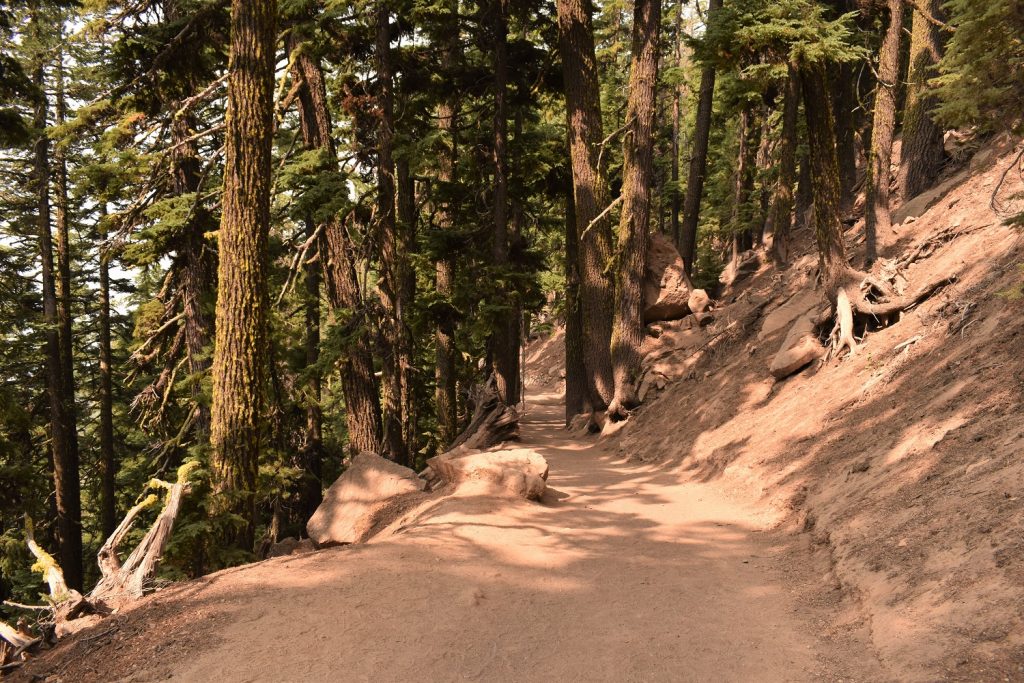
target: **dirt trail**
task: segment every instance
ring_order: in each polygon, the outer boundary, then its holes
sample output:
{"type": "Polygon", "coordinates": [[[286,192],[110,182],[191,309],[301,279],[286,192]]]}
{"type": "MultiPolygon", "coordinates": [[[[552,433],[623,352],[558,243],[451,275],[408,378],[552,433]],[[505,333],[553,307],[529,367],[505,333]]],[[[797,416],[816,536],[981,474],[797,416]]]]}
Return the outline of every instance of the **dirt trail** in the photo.
{"type": "Polygon", "coordinates": [[[541,396],[529,407],[519,448],[535,449],[551,463],[550,488],[543,505],[471,495],[442,498],[399,533],[362,545],[273,560],[216,574],[155,596],[154,612],[131,637],[133,615],[126,615],[120,647],[105,646],[91,653],[76,674],[131,680],[297,681],[322,680],[605,680],[609,681],[696,680],[882,680],[877,664],[856,628],[839,626],[838,592],[822,593],[825,570],[792,536],[763,531],[757,512],[737,506],[707,484],[681,482],[680,473],[624,464],[591,442],[574,441],[563,431],[558,397],[541,396]]]}

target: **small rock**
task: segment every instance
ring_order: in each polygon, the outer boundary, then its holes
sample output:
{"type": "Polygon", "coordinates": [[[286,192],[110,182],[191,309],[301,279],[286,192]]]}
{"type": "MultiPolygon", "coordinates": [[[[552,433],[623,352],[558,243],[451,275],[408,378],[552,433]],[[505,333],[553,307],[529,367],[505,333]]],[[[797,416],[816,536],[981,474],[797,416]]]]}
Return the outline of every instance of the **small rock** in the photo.
{"type": "Polygon", "coordinates": [[[701,289],[695,289],[690,294],[688,301],[688,307],[691,312],[695,314],[703,313],[709,309],[711,301],[705,290],[701,289]]]}
{"type": "Polygon", "coordinates": [[[694,317],[700,327],[705,327],[710,324],[714,322],[715,318],[713,314],[709,312],[704,312],[697,314],[696,313],[694,317]]]}

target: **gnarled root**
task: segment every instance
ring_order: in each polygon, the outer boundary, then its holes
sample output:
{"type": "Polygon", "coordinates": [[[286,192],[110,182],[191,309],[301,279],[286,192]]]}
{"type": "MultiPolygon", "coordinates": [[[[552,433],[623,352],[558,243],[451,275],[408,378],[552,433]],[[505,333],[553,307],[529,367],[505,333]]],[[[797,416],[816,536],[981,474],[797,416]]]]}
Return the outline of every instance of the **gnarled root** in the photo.
{"type": "Polygon", "coordinates": [[[885,323],[892,317],[911,308],[929,297],[941,288],[955,281],[955,276],[948,276],[926,283],[907,294],[899,295],[890,284],[870,274],[849,269],[834,280],[830,299],[833,303],[835,323],[831,336],[830,356],[836,356],[846,348],[850,348],[850,356],[856,351],[856,342],[854,334],[855,324],[858,319],[868,322],[885,323]]]}

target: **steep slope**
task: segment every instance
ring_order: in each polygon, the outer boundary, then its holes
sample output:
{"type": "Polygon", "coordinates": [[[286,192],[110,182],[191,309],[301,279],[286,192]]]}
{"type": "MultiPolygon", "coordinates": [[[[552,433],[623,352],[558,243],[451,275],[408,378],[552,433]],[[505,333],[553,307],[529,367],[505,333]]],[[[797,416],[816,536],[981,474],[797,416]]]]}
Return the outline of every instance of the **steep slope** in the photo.
{"type": "MultiPolygon", "coordinates": [[[[1020,498],[1024,479],[1024,432],[1020,420],[1024,388],[1024,308],[1012,293],[1021,285],[1024,241],[991,207],[993,191],[1016,157],[1004,141],[927,199],[938,202],[917,220],[904,223],[883,238],[883,255],[892,259],[921,247],[921,257],[904,272],[910,283],[953,274],[958,279],[891,326],[868,333],[854,356],[827,361],[779,383],[766,370],[793,318],[820,306],[820,293],[813,293],[815,260],[806,235],[805,256],[781,277],[766,268],[723,299],[714,327],[677,350],[652,340],[654,384],[648,402],[623,431],[618,451],[636,461],[655,461],[686,479],[723,485],[736,499],[784,513],[832,559],[835,577],[855,596],[870,619],[873,641],[887,666],[903,680],[1016,680],[1024,678],[1024,517],[1020,498]]],[[[998,191],[1003,208],[1024,186],[1015,165],[998,191]]],[[[855,243],[862,239],[855,228],[848,237],[855,243]]]]}

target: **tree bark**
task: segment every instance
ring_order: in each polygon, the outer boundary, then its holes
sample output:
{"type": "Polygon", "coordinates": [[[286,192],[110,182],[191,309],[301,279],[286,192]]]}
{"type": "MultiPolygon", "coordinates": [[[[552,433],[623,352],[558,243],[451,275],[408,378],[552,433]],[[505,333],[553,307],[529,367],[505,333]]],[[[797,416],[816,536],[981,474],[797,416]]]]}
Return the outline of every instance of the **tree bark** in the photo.
{"type": "Polygon", "coordinates": [[[799,106],[799,77],[794,67],[790,66],[786,87],[781,135],[779,142],[779,176],[773,194],[770,219],[772,234],[771,251],[776,266],[783,266],[787,262],[789,238],[793,221],[794,187],[796,180],[796,158],[799,106]]]}
{"type": "Polygon", "coordinates": [[[840,185],[838,158],[836,153],[834,125],[828,101],[823,68],[812,64],[803,68],[801,74],[801,86],[808,131],[809,152],[808,156],[815,213],[815,234],[820,256],[822,279],[827,295],[833,302],[838,288],[849,268],[842,236],[842,225],[840,217],[840,185]]]}
{"type": "Polygon", "coordinates": [[[592,7],[589,0],[557,0],[557,11],[569,130],[577,229],[576,234],[579,241],[581,292],[580,298],[583,315],[583,344],[589,406],[591,410],[604,410],[614,394],[610,349],[612,324],[614,311],[613,284],[605,273],[612,255],[611,219],[604,212],[610,202],[601,153],[603,134],[600,104],[600,93],[591,20],[592,7]]]}
{"type": "MultiPolygon", "coordinates": [[[[355,266],[354,247],[345,226],[337,216],[332,216],[323,226],[321,261],[329,302],[335,314],[348,329],[348,335],[352,340],[341,362],[341,385],[346,407],[346,424],[350,451],[354,454],[361,451],[378,452],[380,446],[381,424],[380,401],[365,317],[365,304],[362,297],[355,266]]],[[[321,149],[325,155],[324,162],[332,169],[337,167],[337,154],[331,134],[332,126],[322,68],[318,61],[296,42],[293,34],[288,50],[295,55],[293,67],[296,77],[304,81],[298,95],[303,139],[306,149],[321,149]]]]}
{"type": "MultiPolygon", "coordinates": [[[[214,321],[208,309],[215,295],[213,287],[217,265],[215,252],[207,243],[206,234],[217,229],[214,218],[203,202],[196,200],[190,219],[182,228],[181,243],[178,248],[183,321],[185,332],[184,344],[187,355],[188,372],[194,378],[191,384],[194,417],[192,429],[198,439],[206,439],[209,435],[210,411],[202,400],[202,384],[198,379],[199,375],[208,371],[210,364],[207,349],[214,334],[214,321]]],[[[202,164],[196,142],[191,139],[196,128],[196,119],[190,111],[175,117],[171,124],[171,173],[173,192],[177,197],[201,192],[203,179],[202,164]]],[[[169,19],[180,19],[182,14],[181,1],[169,0],[163,5],[169,19]]],[[[188,76],[190,85],[198,86],[193,76],[188,76]]]]}
{"type": "MultiPolygon", "coordinates": [[[[911,199],[930,187],[938,177],[944,158],[943,131],[935,122],[931,114],[936,104],[936,98],[927,94],[927,81],[935,72],[935,67],[943,49],[940,29],[915,8],[912,24],[907,100],[903,120],[903,132],[901,162],[899,167],[898,184],[901,197],[904,201],[911,199]]],[[[925,11],[932,17],[940,16],[939,0],[917,0],[925,11]]]]}
{"type": "MultiPolygon", "coordinates": [[[[672,185],[670,195],[670,230],[671,238],[680,246],[681,233],[680,218],[681,203],[682,198],[679,186],[679,161],[682,124],[682,104],[684,93],[684,87],[681,82],[673,89],[672,98],[672,128],[671,151],[671,164],[670,168],[672,185]]],[[[683,57],[682,24],[682,4],[676,10],[673,52],[676,67],[681,70],[684,62],[683,57]]]]}
{"type": "MultiPolygon", "coordinates": [[[[510,268],[509,252],[507,130],[508,109],[507,102],[508,60],[507,36],[508,32],[506,0],[493,0],[489,6],[491,35],[494,47],[492,67],[494,74],[494,114],[492,128],[492,159],[494,171],[493,190],[493,227],[491,261],[496,273],[500,276],[510,268]]],[[[510,407],[519,403],[517,362],[519,326],[515,316],[510,312],[500,315],[492,331],[490,353],[498,398],[510,407]]],[[[495,291],[498,297],[497,303],[504,305],[512,294],[501,284],[495,291]]]]}
{"type": "MultiPolygon", "coordinates": [[[[705,66],[702,71],[686,193],[683,205],[683,220],[678,240],[687,275],[692,275],[697,248],[697,229],[699,222],[700,207],[707,170],[707,158],[711,125],[716,74],[713,66],[705,66]]],[[[707,23],[713,21],[715,14],[722,6],[722,0],[709,0],[707,23]]]]}
{"type": "Polygon", "coordinates": [[[575,209],[571,169],[569,169],[565,190],[565,266],[566,291],[565,352],[566,376],[565,381],[565,417],[567,426],[575,416],[585,411],[587,400],[587,382],[583,348],[583,317],[580,299],[581,293],[577,229],[577,221],[575,209]]]}
{"type": "MultiPolygon", "coordinates": [[[[445,248],[435,263],[435,286],[437,294],[445,300],[435,328],[436,365],[435,376],[435,406],[441,451],[445,450],[458,435],[458,407],[456,385],[458,352],[455,343],[455,319],[451,299],[454,293],[455,266],[450,250],[445,248]]],[[[438,107],[438,127],[442,137],[438,177],[442,197],[437,214],[439,227],[446,232],[455,228],[455,192],[458,182],[458,125],[459,97],[457,88],[450,88],[438,107]]],[[[460,55],[458,0],[451,0],[447,9],[446,22],[447,31],[442,68],[445,75],[454,69],[460,55]]]]}
{"type": "Polygon", "coordinates": [[[877,237],[879,232],[888,232],[891,228],[890,197],[892,152],[896,113],[896,91],[899,77],[900,57],[900,45],[903,21],[903,0],[888,0],[889,24],[881,47],[879,63],[879,80],[876,92],[870,152],[867,165],[865,226],[866,250],[865,261],[869,266],[877,257],[877,237]]]}
{"type": "Polygon", "coordinates": [[[831,100],[836,132],[836,143],[840,182],[840,214],[845,218],[853,214],[856,197],[857,175],[857,152],[855,114],[858,104],[854,90],[855,74],[853,66],[849,64],[835,64],[830,69],[832,76],[831,100]]]}
{"type": "Polygon", "coordinates": [[[219,234],[218,295],[216,313],[217,326],[213,368],[213,397],[211,415],[212,466],[215,490],[222,498],[221,505],[242,517],[247,525],[238,533],[237,545],[251,551],[255,527],[255,493],[258,470],[266,375],[267,317],[266,269],[270,211],[273,86],[276,36],[276,0],[232,0],[227,114],[226,118],[223,210],[219,234]]]}
{"type": "Polygon", "coordinates": [[[405,302],[402,297],[401,284],[408,257],[403,251],[396,212],[396,171],[394,159],[394,76],[391,51],[391,14],[387,3],[382,0],[376,8],[375,68],[378,86],[377,103],[380,114],[376,135],[377,157],[377,231],[381,260],[381,276],[378,285],[383,312],[381,344],[382,366],[381,394],[383,439],[382,446],[384,456],[399,463],[407,464],[409,453],[404,439],[402,395],[403,364],[408,363],[405,324],[405,302]]]}
{"type": "MultiPolygon", "coordinates": [[[[321,281],[320,264],[312,262],[316,256],[322,255],[322,240],[316,240],[316,254],[308,259],[304,266],[305,286],[305,369],[309,376],[306,416],[306,427],[303,440],[302,457],[303,478],[299,493],[299,512],[303,527],[322,502],[322,463],[323,455],[321,395],[321,377],[315,367],[319,359],[320,336],[320,289],[321,281]]],[[[318,227],[310,219],[307,223],[307,239],[314,239],[318,227]]]]}
{"type": "MultiPolygon", "coordinates": [[[[81,504],[78,453],[71,441],[73,422],[69,414],[63,367],[52,235],[50,221],[50,159],[49,140],[46,133],[48,105],[45,93],[45,73],[43,63],[36,65],[33,82],[37,90],[33,126],[38,136],[34,144],[33,180],[37,203],[36,219],[40,243],[44,333],[47,374],[47,391],[50,410],[50,431],[60,563],[64,568],[68,585],[77,590],[82,589],[82,549],[81,504]]],[[[31,21],[37,23],[39,18],[33,14],[31,21]]]]}
{"type": "Polygon", "coordinates": [[[643,279],[649,242],[650,190],[653,183],[653,153],[661,5],[660,0],[636,0],[634,7],[632,54],[627,105],[627,129],[624,136],[623,151],[624,164],[622,193],[623,200],[618,237],[618,257],[615,325],[612,340],[615,393],[608,411],[609,416],[623,418],[638,402],[634,386],[641,369],[641,347],[644,337],[643,303],[644,295],[643,279]]]}
{"type": "MultiPolygon", "coordinates": [[[[112,407],[112,357],[111,344],[109,254],[101,249],[99,264],[99,382],[98,386],[100,421],[101,518],[103,538],[107,538],[113,533],[117,525],[116,506],[116,485],[117,463],[114,442],[112,407]]],[[[99,207],[99,224],[101,240],[106,241],[106,199],[101,197],[99,207]]]]}

